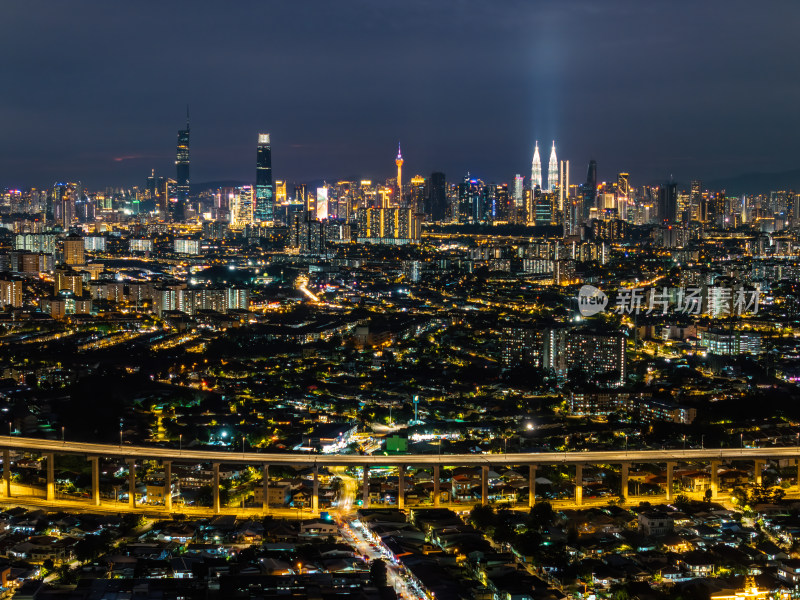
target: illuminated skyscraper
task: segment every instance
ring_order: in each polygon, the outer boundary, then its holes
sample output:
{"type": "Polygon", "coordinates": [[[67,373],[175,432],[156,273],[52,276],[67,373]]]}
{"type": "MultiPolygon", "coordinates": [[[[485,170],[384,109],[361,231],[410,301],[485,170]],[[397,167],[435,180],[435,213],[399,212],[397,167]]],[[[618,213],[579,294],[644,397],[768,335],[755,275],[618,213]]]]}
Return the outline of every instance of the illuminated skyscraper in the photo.
{"type": "Polygon", "coordinates": [[[316,197],[316,219],[321,221],[327,219],[329,216],[329,189],[327,185],[317,188],[316,197]]]}
{"type": "Polygon", "coordinates": [[[569,198],[569,161],[565,161],[561,160],[559,164],[558,187],[558,210],[563,214],[566,210],[569,198]]]}
{"type": "Polygon", "coordinates": [[[185,130],[179,130],[177,141],[176,164],[176,180],[175,197],[172,208],[172,216],[174,220],[183,220],[185,217],[185,212],[189,201],[190,189],[190,132],[188,111],[187,107],[187,121],[185,130]]]}
{"type": "Polygon", "coordinates": [[[304,205],[304,209],[308,210],[305,206],[307,199],[307,189],[306,184],[296,184],[294,188],[294,201],[298,203],[302,203],[304,205]]]}
{"type": "Polygon", "coordinates": [[[542,180],[541,163],[538,146],[538,142],[537,140],[535,147],[532,163],[531,189],[534,189],[538,186],[541,190],[542,184],[542,180]]]}
{"type": "Polygon", "coordinates": [[[54,186],[51,198],[52,204],[52,213],[56,222],[62,225],[65,229],[69,228],[76,216],[75,208],[77,199],[80,195],[80,183],[58,183],[54,186]]]}
{"type": "Polygon", "coordinates": [[[286,181],[282,180],[275,181],[276,191],[276,202],[280,204],[281,203],[285,203],[287,200],[287,190],[286,181]]]}
{"type": "Polygon", "coordinates": [[[400,144],[398,142],[398,154],[396,158],[397,174],[397,185],[399,194],[398,197],[399,202],[402,198],[402,172],[403,158],[401,152],[400,144]]]}
{"type": "Polygon", "coordinates": [[[428,181],[427,205],[424,212],[427,213],[431,221],[437,222],[444,221],[447,215],[448,204],[445,174],[440,172],[433,172],[428,181]]]}
{"type": "Polygon", "coordinates": [[[705,203],[702,196],[702,182],[699,180],[692,180],[690,190],[690,210],[691,220],[705,221],[705,203]]]}
{"type": "Polygon", "coordinates": [[[630,201],[630,194],[629,173],[619,173],[617,177],[616,204],[618,219],[627,220],[628,216],[628,208],[630,201]]]}
{"type": "Polygon", "coordinates": [[[559,182],[558,163],[554,140],[553,143],[549,160],[548,171],[548,191],[554,192],[559,182]]]}
{"type": "Polygon", "coordinates": [[[275,202],[271,163],[271,154],[270,133],[260,133],[258,136],[257,155],[255,199],[255,204],[253,214],[255,221],[264,222],[273,222],[275,219],[275,202]]]}
{"type": "Polygon", "coordinates": [[[660,188],[659,195],[659,220],[664,224],[669,224],[673,223],[677,220],[678,212],[678,197],[677,184],[673,182],[669,182],[660,188]]]}
{"type": "Polygon", "coordinates": [[[231,227],[235,229],[242,229],[253,222],[253,189],[251,185],[237,187],[229,197],[230,215],[230,219],[231,227]]]}
{"type": "Polygon", "coordinates": [[[514,202],[516,207],[519,208],[523,206],[524,197],[523,193],[524,185],[524,177],[519,174],[515,175],[513,195],[514,202]]]}
{"type": "Polygon", "coordinates": [[[587,220],[591,208],[596,208],[597,188],[597,164],[595,160],[590,160],[588,167],[586,181],[582,187],[582,192],[583,200],[582,205],[583,213],[582,220],[587,220]]]}
{"type": "Polygon", "coordinates": [[[409,207],[413,209],[415,213],[420,213],[424,212],[424,200],[426,196],[426,179],[420,175],[416,175],[410,179],[410,188],[409,192],[406,196],[406,202],[401,207],[409,207]]]}
{"type": "Polygon", "coordinates": [[[154,172],[154,168],[151,171],[151,176],[148,177],[146,183],[146,188],[148,199],[153,200],[156,198],[156,178],[154,172]]]}

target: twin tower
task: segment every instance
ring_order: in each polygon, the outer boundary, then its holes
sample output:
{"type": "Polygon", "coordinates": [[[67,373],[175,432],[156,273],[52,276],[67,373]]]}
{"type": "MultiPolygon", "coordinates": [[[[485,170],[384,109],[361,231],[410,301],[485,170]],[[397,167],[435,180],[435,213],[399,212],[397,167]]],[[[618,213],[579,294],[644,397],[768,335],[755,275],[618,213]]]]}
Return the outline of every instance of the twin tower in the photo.
{"type": "Polygon", "coordinates": [[[537,140],[535,147],[532,164],[531,183],[531,190],[538,186],[543,191],[554,191],[559,182],[559,172],[557,156],[556,155],[555,142],[553,141],[548,168],[548,177],[546,190],[543,185],[542,169],[537,140]]]}

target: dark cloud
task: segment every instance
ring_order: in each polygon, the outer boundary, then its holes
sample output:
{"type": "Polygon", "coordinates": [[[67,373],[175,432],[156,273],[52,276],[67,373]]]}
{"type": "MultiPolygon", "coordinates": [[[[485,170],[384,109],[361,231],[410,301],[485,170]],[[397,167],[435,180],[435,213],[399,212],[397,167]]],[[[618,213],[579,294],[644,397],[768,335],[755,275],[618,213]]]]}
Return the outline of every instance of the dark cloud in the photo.
{"type": "Polygon", "coordinates": [[[597,158],[602,178],[627,169],[638,182],[674,174],[678,178],[726,176],[749,170],[795,169],[800,157],[793,138],[798,125],[800,39],[794,32],[800,9],[796,2],[746,2],[738,0],[660,1],[408,0],[401,2],[351,1],[121,2],[93,1],[33,1],[6,4],[0,28],[0,115],[0,184],[48,185],[57,179],[79,179],[91,186],[139,184],[151,169],[172,175],[172,153],[186,103],[191,104],[193,181],[253,177],[257,131],[272,132],[275,177],[297,180],[357,175],[391,177],[396,143],[402,141],[408,173],[443,169],[452,180],[469,171],[488,180],[510,180],[516,172],[527,174],[534,140],[546,147],[556,138],[560,157],[573,160],[573,173],[580,174],[589,158],[597,158]]]}

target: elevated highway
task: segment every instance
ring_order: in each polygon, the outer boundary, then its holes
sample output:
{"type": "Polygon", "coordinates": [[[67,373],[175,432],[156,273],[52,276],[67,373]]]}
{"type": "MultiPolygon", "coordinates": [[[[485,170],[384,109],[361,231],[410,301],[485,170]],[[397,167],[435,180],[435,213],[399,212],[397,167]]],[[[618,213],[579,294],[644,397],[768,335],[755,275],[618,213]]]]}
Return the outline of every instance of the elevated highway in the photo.
{"type": "Polygon", "coordinates": [[[0,448],[40,453],[73,454],[114,458],[157,459],[184,462],[258,465],[264,463],[276,465],[363,466],[430,466],[434,465],[461,466],[584,464],[608,464],[624,462],[643,463],[708,461],[715,460],[762,460],[800,457],[800,446],[749,448],[623,450],[606,451],[481,454],[369,455],[337,454],[285,454],[182,449],[154,446],[138,446],[50,440],[12,436],[0,436],[0,448]]]}
{"type": "MultiPolygon", "coordinates": [[[[319,468],[325,467],[341,473],[347,467],[362,469],[362,506],[369,506],[370,468],[387,467],[398,469],[397,506],[404,509],[407,468],[424,468],[433,470],[433,506],[441,506],[441,467],[480,467],[481,503],[489,500],[488,472],[494,466],[528,467],[528,504],[532,507],[536,496],[535,484],[537,467],[549,465],[568,465],[574,469],[573,481],[575,489],[573,505],[583,505],[583,470],[586,466],[615,464],[620,466],[621,484],[620,497],[628,499],[628,475],[631,464],[664,464],[666,474],[666,500],[671,501],[673,493],[674,468],[680,463],[704,463],[709,465],[710,488],[713,499],[719,495],[719,466],[728,461],[754,461],[753,481],[760,485],[763,467],[767,460],[787,459],[797,461],[798,467],[797,481],[800,486],[800,446],[783,447],[628,450],[572,452],[549,452],[500,454],[390,455],[316,454],[241,452],[169,448],[158,446],[139,446],[51,440],[0,435],[0,447],[3,459],[3,492],[7,501],[12,497],[11,474],[11,452],[39,454],[45,458],[46,468],[45,502],[57,503],[55,495],[54,460],[55,455],[85,455],[91,464],[92,482],[90,505],[101,506],[99,467],[100,459],[115,459],[127,462],[129,475],[128,510],[154,510],[150,505],[140,506],[136,504],[136,463],[145,460],[156,460],[162,463],[165,481],[172,481],[172,463],[210,464],[212,472],[211,482],[213,501],[209,511],[221,513],[219,494],[221,464],[259,467],[263,470],[262,484],[263,512],[269,511],[269,466],[313,467],[313,484],[311,498],[311,514],[319,514],[319,468]]],[[[352,500],[357,482],[348,476],[348,497],[352,500]]],[[[172,511],[172,496],[165,493],[163,510],[172,511]]]]}

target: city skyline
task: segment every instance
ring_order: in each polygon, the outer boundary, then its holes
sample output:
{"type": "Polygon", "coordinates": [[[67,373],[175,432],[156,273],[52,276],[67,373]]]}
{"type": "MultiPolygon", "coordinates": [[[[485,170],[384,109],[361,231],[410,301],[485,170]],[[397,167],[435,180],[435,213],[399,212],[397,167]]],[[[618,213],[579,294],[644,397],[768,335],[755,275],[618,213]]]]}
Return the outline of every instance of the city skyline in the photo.
{"type": "Polygon", "coordinates": [[[799,4],[616,0],[524,0],[380,3],[369,0],[116,3],[31,1],[4,10],[0,162],[0,598],[103,600],[107,598],[229,600],[789,600],[800,597],[800,153],[795,144],[799,4]]]}
{"type": "Polygon", "coordinates": [[[526,166],[533,140],[559,139],[559,154],[580,165],[597,158],[603,180],[620,171],[635,173],[639,181],[728,177],[743,172],[792,170],[799,161],[790,136],[797,93],[792,62],[798,43],[790,33],[798,8],[787,5],[767,16],[742,3],[707,3],[674,11],[661,4],[642,6],[623,1],[602,12],[583,2],[567,7],[511,2],[489,8],[467,1],[460,10],[412,3],[400,9],[357,3],[335,8],[312,4],[309,8],[243,3],[232,9],[201,8],[177,38],[171,28],[183,11],[179,4],[146,12],[129,7],[111,15],[99,7],[90,19],[75,20],[66,8],[56,7],[35,18],[11,7],[8,12],[9,33],[1,43],[10,60],[6,79],[24,93],[7,95],[2,104],[8,119],[0,159],[0,184],[16,187],[49,185],[58,180],[81,180],[93,187],[139,184],[142,173],[164,171],[171,160],[170,136],[186,102],[193,110],[193,181],[252,180],[252,137],[256,131],[271,131],[276,146],[275,177],[291,181],[389,173],[381,151],[402,138],[407,154],[406,172],[473,173],[488,181],[509,181],[526,166]],[[744,21],[751,27],[770,27],[769,39],[754,39],[745,48],[729,41],[745,34],[744,21]],[[155,41],[130,53],[116,41],[121,33],[134,37],[141,32],[155,41]],[[274,30],[263,48],[246,39],[259,39],[251,28],[267,18],[274,30]],[[386,86],[385,68],[414,86],[386,86]],[[465,94],[455,82],[464,77],[473,79],[478,90],[465,94]],[[761,93],[752,95],[740,83],[746,73],[761,93]],[[57,103],[45,91],[54,84],[62,90],[57,103]],[[31,49],[18,36],[43,40],[31,49]],[[293,59],[281,61],[282,49],[291,47],[293,59]],[[380,25],[374,33],[358,25],[365,22],[380,25]],[[171,62],[162,64],[160,58],[174,47],[171,62]],[[415,25],[413,43],[403,32],[415,25]],[[254,61],[263,75],[251,77],[254,61]],[[59,60],[47,61],[57,46],[59,60]],[[355,85],[338,87],[342,77],[355,85]],[[339,26],[327,27],[334,15],[339,26]]]}

